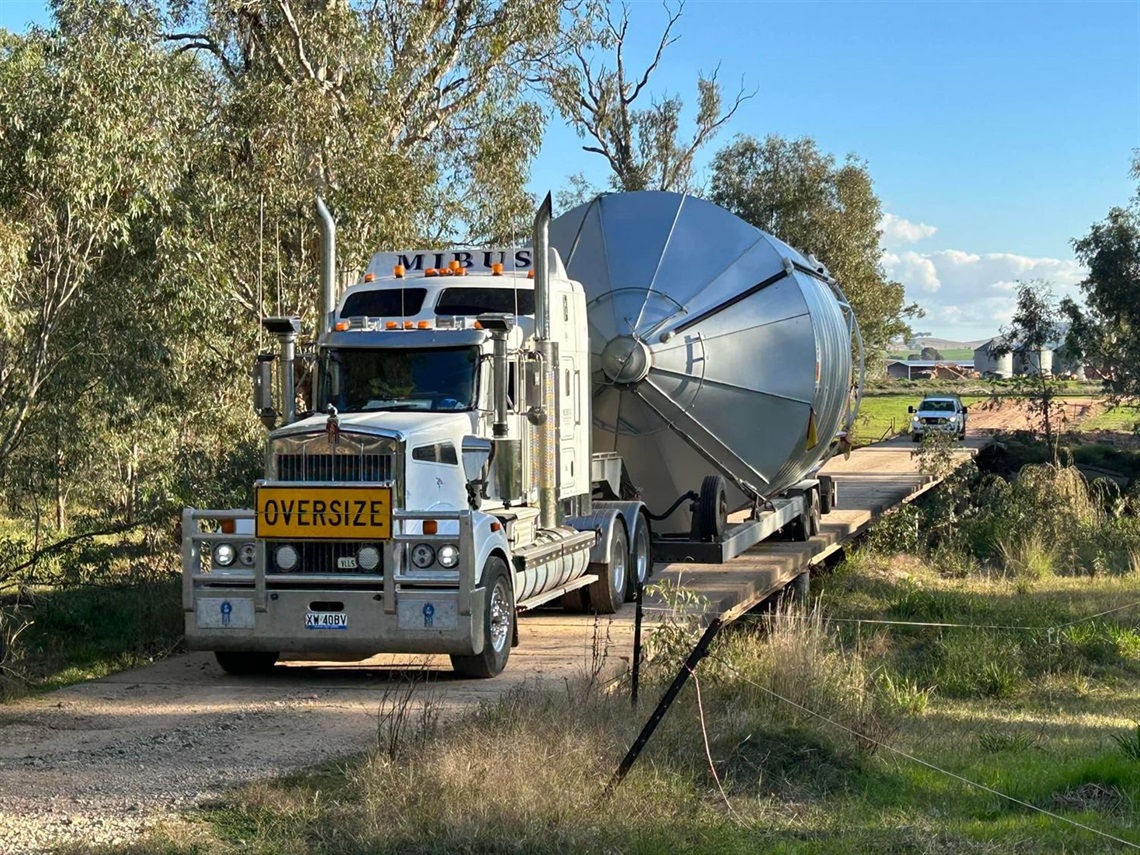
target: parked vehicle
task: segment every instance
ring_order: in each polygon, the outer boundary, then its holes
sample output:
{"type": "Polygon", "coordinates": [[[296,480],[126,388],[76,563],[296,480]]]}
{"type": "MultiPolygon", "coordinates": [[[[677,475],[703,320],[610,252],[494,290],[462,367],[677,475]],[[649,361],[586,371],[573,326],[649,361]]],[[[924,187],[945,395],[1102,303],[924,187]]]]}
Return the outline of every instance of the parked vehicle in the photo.
{"type": "Polygon", "coordinates": [[[312,399],[298,413],[294,380],[298,319],[270,318],[263,325],[280,339],[279,353],[260,356],[255,371],[255,406],[269,429],[265,478],[256,483],[254,508],[184,511],[184,602],[187,645],[213,651],[227,672],[266,671],[283,652],[363,658],[379,652],[446,653],[460,674],[486,678],[501,672],[517,639],[516,613],[558,600],[571,611],[617,612],[649,575],[654,560],[723,561],[780,529],[808,539],[835,502],[834,484],[811,474],[844,440],[862,384],[850,348],[859,331],[839,287],[820,265],[710,203],[668,192],[606,195],[551,222],[549,196],[535,218],[533,249],[386,252],[375,256],[361,282],[335,295],[335,223],[319,201],[325,251],[312,399]],[[749,520],[730,526],[729,512],[750,507],[749,520]]]}
{"type": "Polygon", "coordinates": [[[960,441],[965,438],[968,413],[968,409],[957,395],[948,395],[928,396],[916,407],[912,406],[908,407],[908,413],[912,414],[910,430],[913,441],[920,442],[926,433],[954,433],[960,441]]]}

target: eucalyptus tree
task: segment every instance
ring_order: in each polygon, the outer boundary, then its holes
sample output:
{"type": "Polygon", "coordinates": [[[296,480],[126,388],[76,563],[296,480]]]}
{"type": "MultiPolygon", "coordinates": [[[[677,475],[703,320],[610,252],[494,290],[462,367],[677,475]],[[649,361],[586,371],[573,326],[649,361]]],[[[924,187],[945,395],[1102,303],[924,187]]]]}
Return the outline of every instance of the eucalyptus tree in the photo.
{"type": "Polygon", "coordinates": [[[140,328],[158,311],[150,290],[156,277],[156,241],[190,154],[186,132],[194,109],[193,62],[154,48],[158,11],[146,3],[111,0],[57,0],[52,6],[55,26],[7,38],[0,49],[0,224],[0,264],[5,269],[0,304],[0,478],[12,489],[10,477],[17,468],[24,485],[56,483],[57,522],[63,523],[64,473],[78,475],[81,470],[63,468],[84,455],[74,450],[114,431],[105,421],[99,434],[75,437],[66,419],[80,408],[102,407],[103,413],[123,413],[123,402],[106,400],[108,378],[124,373],[132,375],[131,393],[142,399],[148,394],[143,377],[154,377],[153,347],[137,348],[140,328]]]}
{"type": "Polygon", "coordinates": [[[667,48],[679,41],[674,29],[684,10],[684,1],[674,7],[665,3],[666,22],[651,61],[639,71],[630,70],[625,52],[630,32],[629,6],[623,3],[617,12],[612,5],[589,1],[575,8],[574,23],[567,35],[568,50],[545,61],[537,80],[549,94],[561,116],[587,141],[582,150],[605,157],[611,171],[611,188],[624,191],[651,190],[692,191],[695,155],[715,136],[752,94],[741,88],[727,106],[716,69],[697,79],[697,108],[692,131],[686,136],[682,130],[683,102],[679,96],[652,97],[648,86],[667,48]]]}
{"type": "Polygon", "coordinates": [[[882,210],[866,163],[851,155],[842,163],[820,151],[815,141],[807,137],[791,140],[772,134],[763,139],[741,135],[714,156],[709,198],[759,228],[770,233],[804,253],[815,255],[840,282],[854,309],[869,351],[885,350],[892,339],[908,335],[907,318],[921,316],[917,306],[906,305],[903,285],[888,278],[882,268],[880,247],[882,210]]]}
{"type": "MultiPolygon", "coordinates": [[[[1070,299],[1063,301],[1062,308],[1071,323],[1066,345],[1105,377],[1108,389],[1118,397],[1140,399],[1140,191],[1128,207],[1113,207],[1104,220],[1093,225],[1088,234],[1072,242],[1078,259],[1088,270],[1088,275],[1079,285],[1085,301],[1083,307],[1070,299]]],[[[1140,155],[1133,162],[1132,177],[1140,180],[1140,155]]]]}

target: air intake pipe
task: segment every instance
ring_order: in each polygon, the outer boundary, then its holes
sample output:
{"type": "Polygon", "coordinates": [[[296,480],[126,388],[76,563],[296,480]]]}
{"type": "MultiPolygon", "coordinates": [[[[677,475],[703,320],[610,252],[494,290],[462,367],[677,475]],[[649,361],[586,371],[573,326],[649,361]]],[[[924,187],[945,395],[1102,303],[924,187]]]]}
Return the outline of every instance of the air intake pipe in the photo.
{"type": "Polygon", "coordinates": [[[535,336],[541,371],[540,398],[545,417],[538,425],[538,458],[537,465],[540,515],[539,520],[541,529],[552,529],[560,525],[557,484],[558,432],[558,386],[556,382],[557,358],[557,345],[551,339],[549,255],[550,251],[549,228],[552,215],[552,201],[549,192],[536,213],[533,228],[535,312],[535,336]]]}
{"type": "Polygon", "coordinates": [[[334,325],[337,298],[336,277],[336,226],[331,214],[319,195],[316,199],[316,210],[320,225],[322,248],[320,280],[321,292],[321,299],[318,328],[317,332],[318,336],[332,330],[334,325]]]}

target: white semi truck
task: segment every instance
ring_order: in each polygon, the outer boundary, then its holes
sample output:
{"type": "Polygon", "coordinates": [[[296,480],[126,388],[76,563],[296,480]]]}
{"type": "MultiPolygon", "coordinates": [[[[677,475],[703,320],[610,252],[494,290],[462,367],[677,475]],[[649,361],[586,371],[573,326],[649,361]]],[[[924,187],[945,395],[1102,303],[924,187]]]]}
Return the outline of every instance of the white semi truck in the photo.
{"type": "Polygon", "coordinates": [[[297,318],[269,318],[263,323],[281,341],[277,355],[263,354],[255,370],[255,406],[269,428],[264,478],[255,484],[254,508],[183,511],[183,599],[187,645],[213,652],[230,673],[264,672],[284,653],[364,658],[380,652],[447,653],[457,673],[488,678],[502,671],[517,637],[516,613],[558,600],[568,609],[613,613],[629,600],[656,560],[723,561],[778,530],[809,538],[834,500],[833,485],[810,474],[836,446],[852,416],[854,320],[837,286],[819,265],[709,203],[675,194],[637,193],[602,197],[551,222],[549,196],[536,216],[532,247],[515,251],[452,250],[378,254],[360,283],[335,294],[335,225],[318,200],[325,249],[311,400],[298,413],[294,380],[297,318]],[[687,257],[723,249],[729,235],[738,254],[675,272],[691,293],[667,292],[669,255],[676,247],[687,257]],[[729,526],[729,512],[750,507],[749,520],[729,526]],[[636,239],[622,250],[621,233],[636,239]]]}

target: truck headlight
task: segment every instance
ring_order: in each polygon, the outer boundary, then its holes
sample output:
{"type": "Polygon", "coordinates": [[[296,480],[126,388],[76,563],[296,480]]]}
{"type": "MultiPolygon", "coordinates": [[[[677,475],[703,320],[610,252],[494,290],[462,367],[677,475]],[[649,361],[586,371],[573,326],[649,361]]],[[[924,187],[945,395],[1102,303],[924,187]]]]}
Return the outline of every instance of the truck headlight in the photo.
{"type": "Polygon", "coordinates": [[[278,568],[283,571],[289,571],[295,569],[299,561],[299,555],[297,549],[290,545],[286,544],[278,547],[275,552],[275,562],[278,568]]]}
{"type": "Polygon", "coordinates": [[[435,551],[429,544],[421,543],[413,547],[411,551],[411,560],[413,565],[419,569],[425,569],[431,566],[435,559],[435,551]]]}
{"type": "Polygon", "coordinates": [[[236,557],[236,552],[234,546],[228,543],[220,543],[215,546],[212,554],[214,563],[218,566],[225,567],[232,565],[236,557]]]}
{"type": "Polygon", "coordinates": [[[368,571],[376,570],[380,563],[380,552],[375,546],[364,546],[357,552],[357,564],[358,568],[368,571]]]}
{"type": "Polygon", "coordinates": [[[255,564],[257,548],[255,543],[245,543],[239,548],[238,557],[242,565],[251,567],[255,564]]]}
{"type": "Polygon", "coordinates": [[[437,553],[436,559],[440,566],[449,569],[454,568],[458,563],[460,555],[457,546],[451,544],[447,544],[440,547],[437,553]]]}

